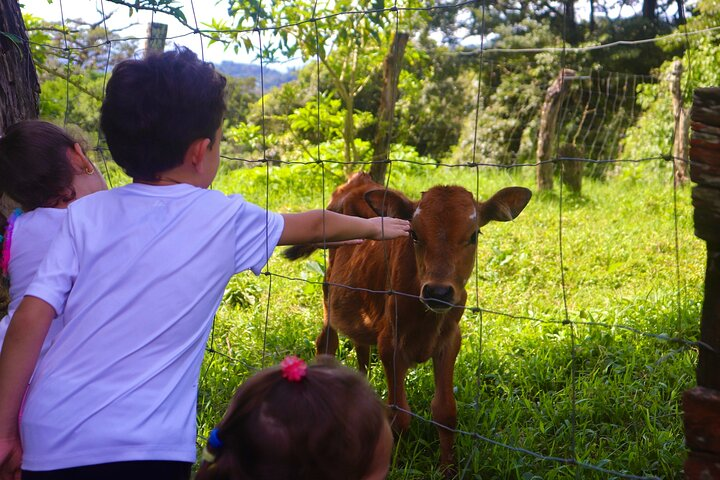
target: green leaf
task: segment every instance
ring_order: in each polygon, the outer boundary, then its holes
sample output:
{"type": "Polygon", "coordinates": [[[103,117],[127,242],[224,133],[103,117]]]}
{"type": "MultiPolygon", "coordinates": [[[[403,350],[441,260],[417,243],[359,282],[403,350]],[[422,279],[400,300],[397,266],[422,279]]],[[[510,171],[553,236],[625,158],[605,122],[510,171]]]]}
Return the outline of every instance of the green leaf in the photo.
{"type": "Polygon", "coordinates": [[[22,59],[23,57],[22,40],[18,37],[16,35],[5,32],[0,31],[0,35],[7,37],[13,44],[18,51],[19,54],[22,59]]]}
{"type": "Polygon", "coordinates": [[[11,33],[0,31],[0,35],[6,37],[11,40],[14,44],[18,45],[22,45],[22,39],[16,35],[11,33]]]}

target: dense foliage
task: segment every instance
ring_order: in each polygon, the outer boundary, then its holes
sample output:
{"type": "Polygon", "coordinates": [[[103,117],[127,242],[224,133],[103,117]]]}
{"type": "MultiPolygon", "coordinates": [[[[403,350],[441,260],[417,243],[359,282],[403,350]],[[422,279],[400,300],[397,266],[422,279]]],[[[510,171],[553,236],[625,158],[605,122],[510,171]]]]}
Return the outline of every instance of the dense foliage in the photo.
{"type": "MultiPolygon", "coordinates": [[[[384,2],[332,2],[328,4],[229,2],[229,17],[214,20],[214,40],[228,42],[229,48],[257,51],[253,27],[268,29],[262,53],[270,63],[280,58],[298,56],[307,62],[296,78],[266,92],[260,100],[257,84],[250,79],[230,79],[225,154],[240,160],[233,165],[253,165],[262,160],[297,162],[317,161],[344,162],[346,172],[354,169],[351,162],[365,164],[373,158],[373,140],[381,126],[377,121],[380,94],[383,89],[382,63],[396,31],[413,33],[403,58],[391,138],[405,158],[431,158],[434,162],[518,164],[535,162],[541,110],[548,86],[564,67],[578,72],[559,121],[557,147],[568,146],[580,157],[592,159],[634,159],[668,155],[674,128],[666,77],[673,58],[683,58],[685,69],[683,80],[686,104],[696,86],[715,84],[718,70],[717,35],[713,32],[648,42],[652,37],[697,30],[717,24],[718,2],[706,0],[696,2],[546,2],[485,2],[427,10],[421,2],[406,3],[398,11],[386,10],[384,2]],[[642,41],[605,48],[585,48],[619,41],[642,41]]],[[[41,116],[80,126],[95,142],[98,108],[109,66],[137,51],[137,41],[122,39],[121,32],[105,32],[102,23],[91,25],[75,19],[56,26],[25,16],[42,82],[41,116]]],[[[141,9],[157,8],[186,19],[167,1],[145,0],[134,3],[117,1],[113,3],[141,9]]],[[[585,169],[588,175],[601,176],[618,171],[603,165],[585,169]]]]}

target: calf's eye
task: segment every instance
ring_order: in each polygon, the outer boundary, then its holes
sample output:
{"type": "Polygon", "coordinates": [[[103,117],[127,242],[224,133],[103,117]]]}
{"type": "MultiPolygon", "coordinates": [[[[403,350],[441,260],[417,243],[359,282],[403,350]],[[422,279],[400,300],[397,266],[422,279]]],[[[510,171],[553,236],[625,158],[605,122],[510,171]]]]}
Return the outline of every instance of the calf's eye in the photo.
{"type": "Polygon", "coordinates": [[[469,240],[469,244],[477,244],[477,240],[478,232],[474,232],[471,236],[469,240]]]}
{"type": "Polygon", "coordinates": [[[412,240],[414,243],[418,243],[419,241],[416,233],[414,232],[416,231],[411,230],[410,232],[410,236],[412,240]]]}

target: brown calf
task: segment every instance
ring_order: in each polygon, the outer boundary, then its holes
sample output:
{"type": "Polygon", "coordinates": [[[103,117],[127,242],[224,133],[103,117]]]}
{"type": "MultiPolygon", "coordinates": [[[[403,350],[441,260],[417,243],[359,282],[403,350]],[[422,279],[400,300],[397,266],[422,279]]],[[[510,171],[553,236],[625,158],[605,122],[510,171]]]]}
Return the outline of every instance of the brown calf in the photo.
{"type": "MultiPolygon", "coordinates": [[[[393,412],[393,427],[397,432],[409,428],[410,418],[404,383],[407,371],[414,365],[432,358],[435,378],[435,394],[431,404],[433,420],[452,429],[456,426],[456,405],[453,393],[454,364],[461,345],[459,321],[463,314],[467,296],[465,286],[472,272],[476,254],[479,229],[490,221],[509,221],[517,217],[530,200],[531,193],[527,188],[513,187],[502,189],[486,202],[476,202],[471,193],[458,186],[436,186],[424,193],[419,201],[411,201],[398,191],[386,190],[364,173],[357,173],[333,193],[328,209],[346,214],[364,217],[381,215],[409,219],[412,224],[412,236],[385,242],[368,241],[356,246],[343,246],[331,250],[324,285],[324,328],[316,343],[318,353],[335,353],[338,347],[338,331],[350,338],[355,345],[360,371],[367,372],[371,345],[376,345],[385,370],[389,394],[388,403],[401,408],[393,412]],[[374,293],[391,290],[393,294],[374,293]]],[[[441,465],[450,466],[454,463],[453,446],[454,436],[451,431],[438,427],[441,446],[441,465]]],[[[285,253],[290,258],[298,258],[311,252],[313,247],[293,247],[285,253]]]]}

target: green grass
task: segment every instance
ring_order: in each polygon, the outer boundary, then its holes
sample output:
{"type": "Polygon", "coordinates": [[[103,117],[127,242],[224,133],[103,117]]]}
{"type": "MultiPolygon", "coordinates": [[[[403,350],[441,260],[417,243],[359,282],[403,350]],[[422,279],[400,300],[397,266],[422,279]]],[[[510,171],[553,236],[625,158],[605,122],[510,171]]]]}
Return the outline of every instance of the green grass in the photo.
{"type": "MultiPolygon", "coordinates": [[[[576,478],[576,467],[542,459],[481,440],[478,435],[517,448],[527,449],[545,456],[572,457],[589,464],[636,475],[681,478],[685,452],[680,401],[682,392],[694,385],[695,351],[685,345],[635,333],[618,326],[627,326],[650,334],[693,339],[698,337],[705,255],[705,245],[694,237],[689,188],[677,191],[678,250],[676,250],[674,195],[670,172],[647,170],[646,175],[618,176],[605,182],[585,180],[582,196],[559,195],[559,191],[535,195],[522,215],[512,223],[487,224],[479,241],[477,272],[468,285],[469,305],[484,308],[484,314],[467,312],[462,320],[463,346],[456,363],[455,384],[460,429],[477,435],[459,435],[455,442],[460,478],[516,478],[521,479],[614,478],[608,474],[582,469],[576,478]],[[592,324],[562,324],[565,319],[592,324]],[[560,254],[560,231],[562,235],[562,264],[560,254]]],[[[219,353],[208,353],[203,367],[199,398],[199,433],[204,436],[221,417],[234,390],[248,375],[293,353],[311,360],[322,317],[320,285],[271,276],[244,274],[235,278],[228,288],[210,343],[219,353]]],[[[281,212],[321,207],[339,180],[327,176],[324,201],[319,166],[273,167],[267,186],[265,169],[224,170],[213,186],[229,193],[241,192],[248,200],[281,212]]],[[[474,169],[421,168],[398,165],[390,175],[390,186],[404,190],[412,199],[433,184],[460,184],[486,198],[503,186],[523,185],[533,189],[533,170],[511,173],[480,169],[478,188],[474,169]]],[[[439,446],[434,426],[415,419],[410,431],[397,440],[390,479],[443,478],[436,468],[439,446]]],[[[406,380],[409,401],[415,413],[429,419],[433,384],[432,368],[428,362],[412,370],[406,380]]],[[[309,261],[289,263],[275,253],[268,271],[320,283],[324,259],[319,252],[309,261]]],[[[370,381],[382,397],[386,389],[381,365],[375,359],[370,372],[370,381]]],[[[350,343],[341,341],[340,361],[357,365],[350,343]]]]}

